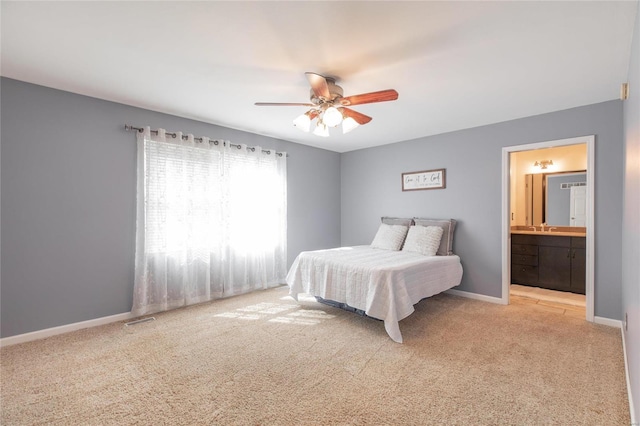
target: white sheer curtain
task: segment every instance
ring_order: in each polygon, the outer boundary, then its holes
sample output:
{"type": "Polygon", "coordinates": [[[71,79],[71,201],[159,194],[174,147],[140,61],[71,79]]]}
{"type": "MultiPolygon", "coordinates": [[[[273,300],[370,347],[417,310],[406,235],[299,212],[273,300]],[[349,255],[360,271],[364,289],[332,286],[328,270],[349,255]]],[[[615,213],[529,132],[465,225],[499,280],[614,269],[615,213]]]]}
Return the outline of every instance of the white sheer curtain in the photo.
{"type": "Polygon", "coordinates": [[[148,127],[138,134],[138,167],[136,250],[134,294],[132,312],[137,316],[274,286],[284,282],[286,272],[286,154],[243,145],[233,146],[228,142],[212,141],[204,137],[199,141],[189,134],[184,141],[181,133],[167,137],[165,130],[159,129],[155,136],[148,127]]]}

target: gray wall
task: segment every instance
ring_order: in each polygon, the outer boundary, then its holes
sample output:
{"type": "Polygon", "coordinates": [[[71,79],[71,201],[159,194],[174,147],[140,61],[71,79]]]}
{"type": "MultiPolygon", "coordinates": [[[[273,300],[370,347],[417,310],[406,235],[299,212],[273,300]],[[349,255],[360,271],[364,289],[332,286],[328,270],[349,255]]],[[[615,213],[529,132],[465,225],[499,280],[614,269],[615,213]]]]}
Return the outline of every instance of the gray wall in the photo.
{"type": "Polygon", "coordinates": [[[460,290],[501,298],[501,147],[596,134],[595,157],[595,239],[596,243],[595,284],[595,315],[613,319],[621,319],[621,226],[623,145],[622,132],[622,103],[618,100],[598,104],[403,142],[391,145],[350,152],[342,155],[342,245],[368,244],[374,236],[381,216],[414,216],[458,219],[454,249],[463,261],[464,274],[460,290]],[[446,189],[401,192],[401,172],[446,168],[446,189]]]}
{"type": "MultiPolygon", "coordinates": [[[[131,308],[134,276],[136,151],[134,133],[123,131],[124,124],[158,127],[287,151],[290,156],[288,162],[288,249],[289,265],[300,251],[339,246],[340,239],[340,154],[159,113],[2,78],[1,83],[1,209],[1,336],[5,337],[126,312],[131,308]]],[[[260,210],[256,208],[256,220],[260,220],[260,210]]]]}
{"type": "Polygon", "coordinates": [[[624,201],[622,251],[622,312],[628,314],[628,329],[624,331],[631,389],[633,398],[632,405],[635,411],[636,422],[640,422],[640,261],[640,108],[640,1],[636,15],[628,80],[630,84],[630,97],[624,104],[625,169],[624,182],[624,201]]]}
{"type": "Polygon", "coordinates": [[[2,78],[1,228],[2,279],[1,312],[1,337],[127,312],[131,307],[135,224],[135,135],[122,129],[124,123],[164,128],[289,151],[289,264],[300,251],[371,242],[382,215],[448,217],[459,219],[455,250],[462,258],[465,269],[461,290],[496,297],[501,297],[500,218],[501,147],[592,134],[596,134],[596,274],[595,315],[621,320],[621,218],[623,171],[622,102],[614,101],[369,149],[339,154],[177,117],[2,78]],[[400,173],[446,167],[448,188],[440,190],[400,192],[400,173]]]}

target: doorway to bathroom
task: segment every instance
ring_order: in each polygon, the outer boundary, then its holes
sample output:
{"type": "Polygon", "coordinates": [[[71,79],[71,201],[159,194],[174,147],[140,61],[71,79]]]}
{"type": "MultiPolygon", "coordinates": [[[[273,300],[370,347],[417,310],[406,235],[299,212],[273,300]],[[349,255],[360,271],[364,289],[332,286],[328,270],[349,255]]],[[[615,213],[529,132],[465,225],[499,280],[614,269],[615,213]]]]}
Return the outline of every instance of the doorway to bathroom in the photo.
{"type": "Polygon", "coordinates": [[[502,303],[524,303],[537,304],[550,311],[594,320],[594,135],[507,147],[502,149],[502,303]]]}

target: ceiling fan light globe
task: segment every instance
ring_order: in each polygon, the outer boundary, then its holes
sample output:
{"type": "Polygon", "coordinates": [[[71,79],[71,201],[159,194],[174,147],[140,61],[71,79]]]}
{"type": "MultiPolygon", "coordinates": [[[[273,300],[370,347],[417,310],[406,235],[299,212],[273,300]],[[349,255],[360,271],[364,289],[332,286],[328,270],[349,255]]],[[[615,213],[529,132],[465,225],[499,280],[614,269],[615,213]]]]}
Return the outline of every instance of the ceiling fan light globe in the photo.
{"type": "Polygon", "coordinates": [[[322,123],[318,123],[313,133],[314,134],[318,136],[324,137],[328,137],[329,136],[329,132],[327,127],[326,125],[322,123]]]}
{"type": "Polygon", "coordinates": [[[297,117],[293,122],[294,126],[298,128],[304,132],[308,132],[310,131],[310,127],[311,121],[308,115],[308,114],[305,113],[297,117]]]}
{"type": "Polygon", "coordinates": [[[351,117],[347,117],[347,118],[343,120],[342,124],[343,134],[345,134],[353,130],[358,127],[359,127],[359,124],[351,117]]]}
{"type": "Polygon", "coordinates": [[[339,110],[333,106],[326,109],[323,115],[323,121],[327,126],[331,127],[335,127],[339,125],[343,121],[343,117],[339,110]]]}

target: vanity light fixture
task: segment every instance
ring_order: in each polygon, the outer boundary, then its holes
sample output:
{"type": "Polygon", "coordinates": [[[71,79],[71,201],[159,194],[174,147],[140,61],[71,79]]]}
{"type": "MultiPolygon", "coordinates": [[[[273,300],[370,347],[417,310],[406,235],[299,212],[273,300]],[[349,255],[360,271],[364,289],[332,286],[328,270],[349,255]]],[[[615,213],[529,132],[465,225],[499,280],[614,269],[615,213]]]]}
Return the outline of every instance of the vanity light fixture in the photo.
{"type": "Polygon", "coordinates": [[[544,160],[540,161],[536,161],[534,164],[535,167],[539,167],[544,170],[545,169],[547,169],[547,167],[553,165],[553,161],[551,160],[544,160]]]}

